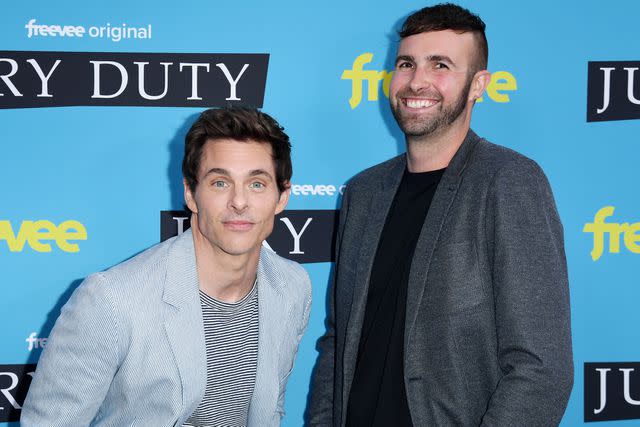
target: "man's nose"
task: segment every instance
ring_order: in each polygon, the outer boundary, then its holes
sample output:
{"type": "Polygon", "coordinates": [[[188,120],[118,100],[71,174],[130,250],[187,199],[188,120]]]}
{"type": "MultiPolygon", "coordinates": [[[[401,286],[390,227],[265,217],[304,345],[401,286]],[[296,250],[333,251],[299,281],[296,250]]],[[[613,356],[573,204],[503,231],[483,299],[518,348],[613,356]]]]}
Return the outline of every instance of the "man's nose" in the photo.
{"type": "Polygon", "coordinates": [[[242,186],[234,186],[232,192],[231,197],[229,202],[229,206],[238,212],[242,212],[246,209],[248,205],[248,201],[245,190],[242,186]]]}
{"type": "Polygon", "coordinates": [[[421,90],[429,87],[432,83],[432,76],[430,72],[423,66],[416,66],[412,75],[409,85],[413,92],[417,92],[421,90]]]}

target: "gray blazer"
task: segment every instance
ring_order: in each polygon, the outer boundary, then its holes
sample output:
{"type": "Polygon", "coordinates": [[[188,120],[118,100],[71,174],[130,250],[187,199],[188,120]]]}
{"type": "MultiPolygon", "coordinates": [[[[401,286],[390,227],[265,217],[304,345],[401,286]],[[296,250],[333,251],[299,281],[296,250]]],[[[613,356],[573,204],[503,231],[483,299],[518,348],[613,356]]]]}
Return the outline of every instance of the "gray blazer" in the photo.
{"type": "MultiPolygon", "coordinates": [[[[21,426],[83,426],[181,426],[197,407],[204,394],[206,382],[206,359],[203,324],[192,235],[191,230],[164,242],[115,267],[87,278],[64,307],[49,338],[48,344],[40,360],[22,411],[21,426]]],[[[259,339],[257,376],[248,416],[248,426],[278,426],[282,417],[285,386],[293,365],[299,341],[307,325],[311,301],[310,281],[304,269],[296,263],[282,258],[267,248],[262,248],[258,267],[259,339]]]]}
{"type": "MultiPolygon", "coordinates": [[[[568,283],[562,229],[547,179],[536,163],[508,149],[491,144],[470,131],[464,142],[450,163],[437,189],[416,246],[409,277],[404,340],[404,379],[411,416],[415,426],[550,426],[558,424],[564,412],[573,382],[568,283]]],[[[316,367],[307,420],[311,426],[344,426],[348,396],[353,378],[372,265],[385,219],[406,166],[405,154],[361,172],[349,183],[343,199],[336,247],[337,261],[330,297],[326,334],[317,342],[320,354],[316,367]]]]}

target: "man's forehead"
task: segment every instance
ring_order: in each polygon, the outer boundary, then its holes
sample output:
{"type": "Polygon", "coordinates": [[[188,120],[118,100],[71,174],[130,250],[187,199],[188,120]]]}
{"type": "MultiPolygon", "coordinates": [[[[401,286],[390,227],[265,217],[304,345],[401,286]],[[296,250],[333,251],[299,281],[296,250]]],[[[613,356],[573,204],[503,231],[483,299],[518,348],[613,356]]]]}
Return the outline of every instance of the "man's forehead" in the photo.
{"type": "Polygon", "coordinates": [[[420,33],[405,37],[400,42],[398,47],[397,56],[436,55],[452,56],[453,55],[466,55],[472,53],[475,48],[474,34],[471,32],[458,32],[451,30],[440,30],[420,33]]]}
{"type": "Polygon", "coordinates": [[[231,139],[210,139],[204,144],[200,167],[201,171],[206,173],[211,168],[223,169],[235,173],[245,173],[249,174],[258,168],[263,169],[269,173],[274,173],[275,166],[271,144],[267,142],[262,142],[251,140],[244,141],[231,139]]]}

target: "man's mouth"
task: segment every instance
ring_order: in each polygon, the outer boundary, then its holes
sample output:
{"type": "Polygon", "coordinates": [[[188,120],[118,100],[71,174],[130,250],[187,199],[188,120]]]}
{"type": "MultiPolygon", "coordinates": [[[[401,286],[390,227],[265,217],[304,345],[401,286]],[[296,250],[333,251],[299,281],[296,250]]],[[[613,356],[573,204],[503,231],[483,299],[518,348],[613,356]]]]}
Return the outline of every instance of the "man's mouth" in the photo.
{"type": "Polygon", "coordinates": [[[403,105],[411,109],[424,109],[429,108],[438,103],[439,101],[435,99],[413,98],[400,98],[403,105]]]}
{"type": "Polygon", "coordinates": [[[251,229],[253,227],[254,223],[249,221],[243,220],[231,220],[229,221],[223,221],[224,226],[228,229],[234,231],[247,231],[251,229]]]}

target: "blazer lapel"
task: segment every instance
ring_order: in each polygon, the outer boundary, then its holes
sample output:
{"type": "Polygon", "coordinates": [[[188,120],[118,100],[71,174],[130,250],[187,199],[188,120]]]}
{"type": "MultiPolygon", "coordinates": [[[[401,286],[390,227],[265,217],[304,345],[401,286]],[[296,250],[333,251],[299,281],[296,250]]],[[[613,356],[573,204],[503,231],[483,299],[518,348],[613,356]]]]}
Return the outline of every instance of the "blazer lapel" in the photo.
{"type": "Polygon", "coordinates": [[[448,166],[435,193],[417,242],[412,261],[409,277],[407,296],[404,340],[405,356],[409,338],[416,320],[418,308],[424,293],[427,275],[432,257],[443,225],[458,189],[464,169],[479,139],[480,138],[470,129],[465,139],[448,166]]]}
{"type": "Polygon", "coordinates": [[[357,259],[355,281],[353,285],[353,294],[350,312],[346,330],[343,365],[344,372],[343,405],[347,403],[355,368],[361,332],[365,312],[368,289],[372,267],[381,235],[388,213],[406,166],[406,159],[403,154],[394,159],[382,181],[371,186],[372,192],[368,212],[370,213],[363,236],[359,255],[357,259]]]}
{"type": "Polygon", "coordinates": [[[192,234],[190,229],[176,238],[167,254],[167,269],[163,299],[168,305],[165,312],[164,326],[171,349],[178,368],[182,391],[183,417],[188,417],[196,408],[204,394],[206,383],[206,354],[203,322],[199,294],[199,288],[192,234]]]}
{"type": "Polygon", "coordinates": [[[280,345],[282,341],[282,328],[287,327],[285,314],[288,309],[286,301],[276,281],[277,273],[272,271],[268,253],[269,249],[262,247],[257,274],[259,323],[258,352],[257,370],[255,384],[248,415],[248,425],[269,425],[277,407],[277,403],[279,387],[278,369],[280,345]]]}

